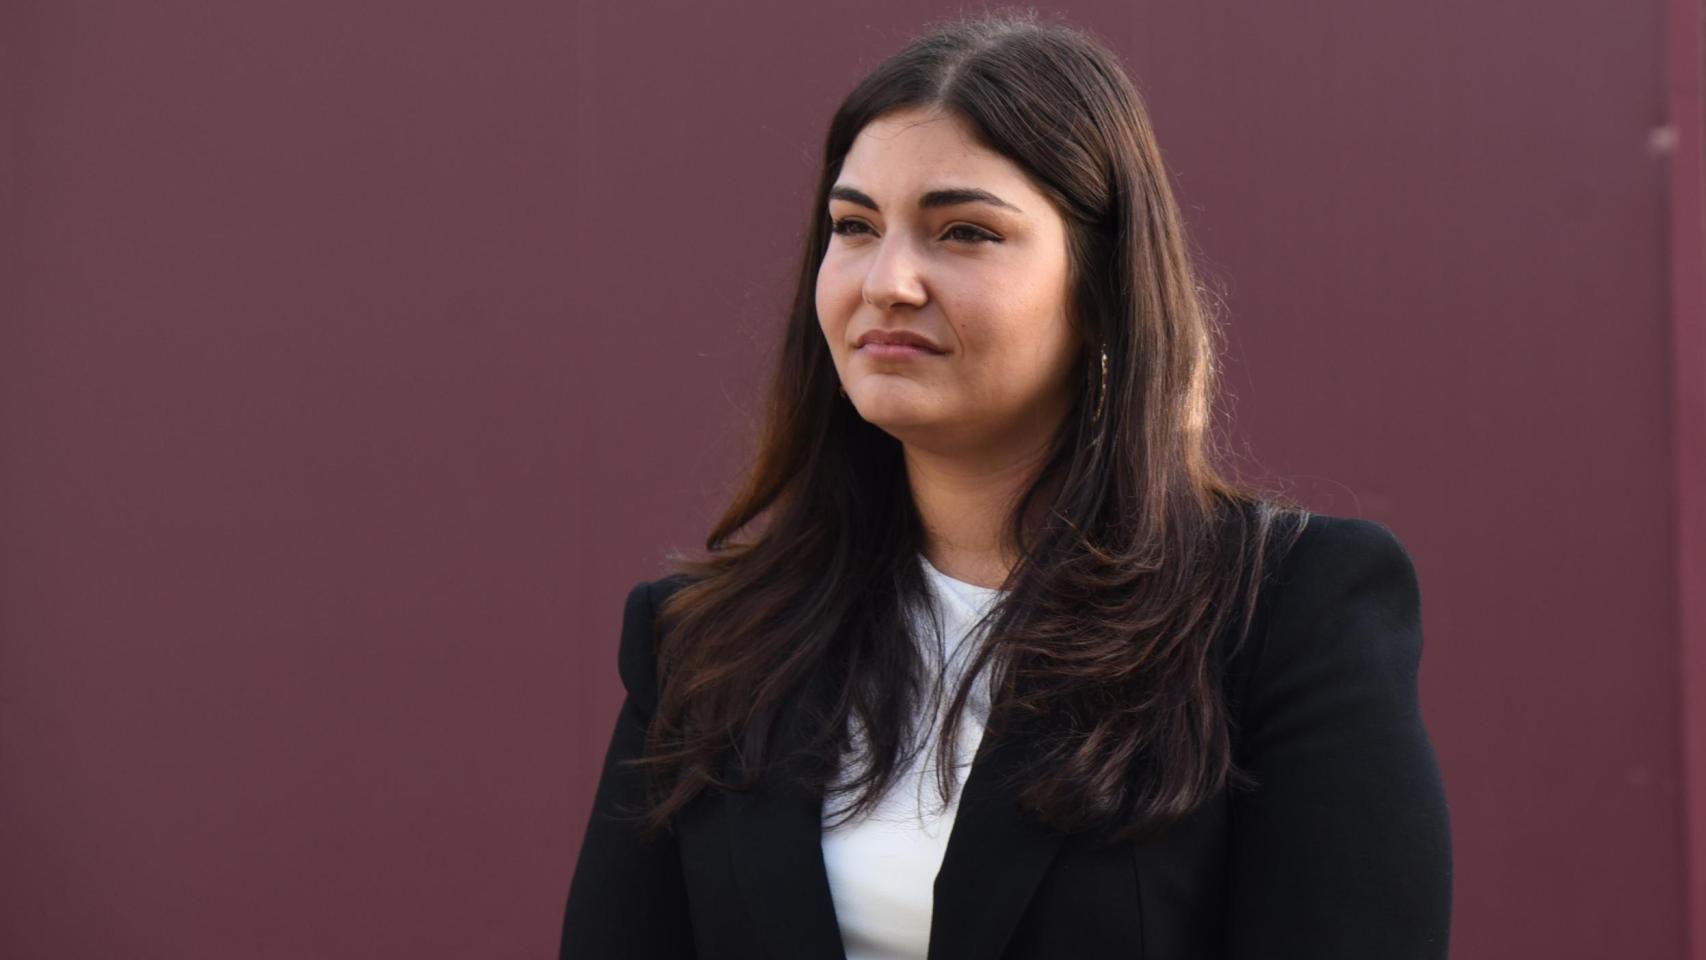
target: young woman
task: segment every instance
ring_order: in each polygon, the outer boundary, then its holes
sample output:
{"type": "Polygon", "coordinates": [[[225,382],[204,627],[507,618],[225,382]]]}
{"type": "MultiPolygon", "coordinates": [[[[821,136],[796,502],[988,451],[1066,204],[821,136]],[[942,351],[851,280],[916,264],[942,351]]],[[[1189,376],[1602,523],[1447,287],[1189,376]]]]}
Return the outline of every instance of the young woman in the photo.
{"type": "Polygon", "coordinates": [[[1216,331],[1193,274],[1182,224],[1142,102],[1115,56],[1081,31],[1021,14],[940,26],[882,64],[847,97],[832,121],[793,310],[784,329],[759,446],[746,484],[708,538],[708,554],[629,592],[619,652],[622,704],[568,897],[561,955],[574,958],[1076,958],[1388,960],[1447,957],[1452,861],[1445,791],[1416,697],[1422,641],[1417,576],[1402,544],[1374,521],[1311,514],[1234,486],[1210,462],[1216,331]]]}

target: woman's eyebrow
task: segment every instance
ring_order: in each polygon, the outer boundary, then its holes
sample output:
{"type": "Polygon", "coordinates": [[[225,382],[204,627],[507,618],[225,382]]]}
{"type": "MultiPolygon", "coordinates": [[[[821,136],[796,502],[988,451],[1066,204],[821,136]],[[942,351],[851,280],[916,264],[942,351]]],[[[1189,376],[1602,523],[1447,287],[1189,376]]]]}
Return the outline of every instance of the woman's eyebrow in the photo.
{"type": "MultiPolygon", "coordinates": [[[[977,188],[957,187],[933,190],[924,194],[919,200],[919,209],[926,209],[972,203],[984,203],[1021,213],[1020,208],[987,191],[977,188]]],[[[829,190],[829,198],[842,200],[858,204],[880,213],[881,209],[873,199],[863,192],[853,187],[838,185],[829,190]]]]}

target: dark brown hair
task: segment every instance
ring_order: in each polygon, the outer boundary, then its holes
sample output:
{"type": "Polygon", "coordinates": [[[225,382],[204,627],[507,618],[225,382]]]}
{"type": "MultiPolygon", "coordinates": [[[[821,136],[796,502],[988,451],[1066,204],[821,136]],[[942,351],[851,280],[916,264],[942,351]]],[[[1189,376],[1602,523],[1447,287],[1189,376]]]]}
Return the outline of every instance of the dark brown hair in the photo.
{"type": "MultiPolygon", "coordinates": [[[[959,713],[982,669],[992,670],[990,736],[1023,716],[1039,724],[1044,748],[1020,795],[1020,803],[1058,830],[1102,829],[1117,838],[1136,837],[1185,815],[1229,783],[1254,783],[1234,762],[1216,638],[1241,642],[1252,619],[1265,559],[1281,531],[1299,532],[1308,513],[1228,481],[1212,462],[1220,451],[1212,431],[1217,337],[1145,108],[1114,53],[1082,31],[1024,10],[938,24],[862,79],[830,122],[810,228],[750,470],[706,542],[707,557],[670,556],[680,586],[659,611],[659,701],[640,763],[649,768],[648,831],[664,828],[672,815],[705,789],[749,789],[763,766],[779,714],[821,670],[839,692],[815,724],[813,751],[823,761],[840,755],[856,718],[869,749],[858,775],[838,782],[858,795],[846,817],[871,808],[891,781],[914,740],[913,718],[930,695],[905,613],[926,598],[920,521],[910,494],[899,441],[862,418],[845,399],[814,309],[817,272],[828,242],[827,195],[856,136],[873,119],[907,107],[946,110],[966,120],[985,146],[1020,166],[1068,223],[1071,313],[1086,343],[1083,382],[1038,474],[1014,507],[1009,530],[1020,552],[940,733],[942,796],[949,796],[959,713]],[[1103,417],[1094,419],[1102,348],[1110,358],[1103,417]]],[[[818,763],[819,787],[828,784],[833,765],[818,763]]]]}

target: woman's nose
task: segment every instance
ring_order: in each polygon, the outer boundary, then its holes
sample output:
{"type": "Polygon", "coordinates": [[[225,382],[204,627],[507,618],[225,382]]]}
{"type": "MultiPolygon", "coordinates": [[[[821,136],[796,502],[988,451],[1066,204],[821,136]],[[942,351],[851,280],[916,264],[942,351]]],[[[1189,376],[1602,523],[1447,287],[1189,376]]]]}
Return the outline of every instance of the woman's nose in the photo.
{"type": "Polygon", "coordinates": [[[862,289],[862,299],[881,310],[886,310],[898,303],[921,304],[924,300],[924,283],[920,273],[918,257],[905,241],[897,239],[885,239],[872,261],[862,289]]]}

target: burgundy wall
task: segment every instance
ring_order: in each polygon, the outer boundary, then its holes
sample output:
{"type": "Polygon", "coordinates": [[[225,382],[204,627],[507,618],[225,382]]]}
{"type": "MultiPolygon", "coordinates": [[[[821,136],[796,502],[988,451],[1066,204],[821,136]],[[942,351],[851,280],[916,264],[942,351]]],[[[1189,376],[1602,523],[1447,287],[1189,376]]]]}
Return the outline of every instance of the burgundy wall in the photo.
{"type": "MultiPolygon", "coordinates": [[[[619,690],[613,663],[622,596],[671,546],[697,543],[724,497],[784,304],[827,114],[853,81],[944,5],[726,5],[16,2],[1,6],[0,283],[0,955],[23,957],[535,957],[549,955],[619,690]]],[[[1207,265],[1227,285],[1227,401],[1252,469],[1283,478],[1316,509],[1386,522],[1411,546],[1425,593],[1424,707],[1448,779],[1458,866],[1454,957],[1685,957],[1691,862],[1706,863],[1700,799],[1684,802],[1687,775],[1706,785],[1706,742],[1677,677],[1705,696],[1702,572],[1703,404],[1698,3],[1681,0],[1441,0],[1429,3],[1148,3],[1064,7],[1124,54],[1147,97],[1207,265]]]]}

